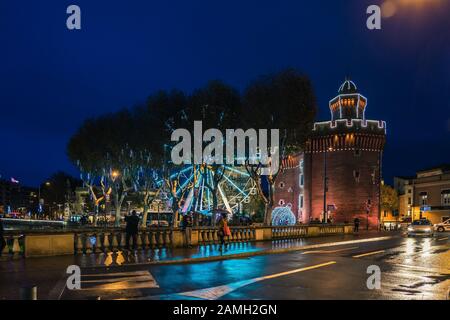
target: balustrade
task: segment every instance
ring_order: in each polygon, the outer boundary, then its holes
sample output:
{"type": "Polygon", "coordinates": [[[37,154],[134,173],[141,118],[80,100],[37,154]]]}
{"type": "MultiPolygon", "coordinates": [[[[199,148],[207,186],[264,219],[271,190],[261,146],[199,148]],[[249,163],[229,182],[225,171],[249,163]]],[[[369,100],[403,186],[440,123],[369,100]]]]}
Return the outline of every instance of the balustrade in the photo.
{"type": "MultiPolygon", "coordinates": [[[[121,229],[112,229],[86,230],[75,230],[71,231],[75,234],[74,241],[74,252],[77,254],[83,254],[115,252],[126,249],[126,233],[121,229]]],[[[322,235],[343,234],[345,230],[345,226],[341,225],[316,225],[312,226],[302,225],[296,225],[294,226],[284,226],[262,227],[263,228],[270,228],[271,233],[264,232],[265,236],[268,233],[270,238],[259,238],[259,240],[278,240],[293,239],[311,236],[308,232],[308,228],[314,228],[315,235],[322,235]]],[[[136,246],[138,250],[145,250],[161,248],[168,248],[181,245],[179,241],[174,244],[174,233],[178,232],[177,239],[180,239],[181,230],[168,228],[149,228],[139,231],[136,246]]],[[[21,256],[24,252],[24,237],[26,237],[26,232],[22,233],[10,233],[6,232],[5,237],[7,244],[2,253],[4,256],[21,256]]],[[[246,227],[240,226],[230,226],[231,235],[226,237],[226,242],[247,242],[256,240],[257,231],[259,227],[250,226],[246,227]]],[[[200,227],[195,229],[193,236],[197,235],[195,241],[198,245],[219,244],[218,227],[200,227]]],[[[134,245],[131,238],[130,246],[134,245]]]]}

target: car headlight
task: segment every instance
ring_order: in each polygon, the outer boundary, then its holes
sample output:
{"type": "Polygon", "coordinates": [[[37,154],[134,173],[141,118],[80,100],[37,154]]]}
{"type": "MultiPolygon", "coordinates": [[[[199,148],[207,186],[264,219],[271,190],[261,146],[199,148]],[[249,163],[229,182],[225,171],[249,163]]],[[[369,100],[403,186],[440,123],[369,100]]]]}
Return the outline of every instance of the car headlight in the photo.
{"type": "Polygon", "coordinates": [[[411,231],[415,230],[411,227],[407,227],[409,228],[407,230],[411,232],[411,231]]]}
{"type": "Polygon", "coordinates": [[[425,229],[426,232],[431,232],[433,230],[430,228],[425,229]]]}

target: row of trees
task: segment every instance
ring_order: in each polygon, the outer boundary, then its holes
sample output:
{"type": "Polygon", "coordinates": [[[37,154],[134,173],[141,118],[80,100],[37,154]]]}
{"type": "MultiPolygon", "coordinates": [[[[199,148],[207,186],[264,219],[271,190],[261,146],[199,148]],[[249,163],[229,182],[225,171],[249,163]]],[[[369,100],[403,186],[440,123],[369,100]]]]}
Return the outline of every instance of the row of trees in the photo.
{"type": "MultiPolygon", "coordinates": [[[[85,121],[68,143],[68,155],[72,162],[80,169],[83,182],[90,191],[94,207],[98,208],[100,202],[108,198],[112,201],[116,215],[116,225],[120,220],[120,213],[125,199],[130,192],[137,193],[144,208],[144,222],[152,202],[157,198],[160,191],[164,190],[172,198],[173,224],[177,222],[180,209],[182,195],[176,192],[180,177],[173,174],[178,169],[170,160],[170,151],[174,143],[170,139],[171,133],[178,128],[186,128],[192,132],[194,121],[202,121],[203,129],[216,128],[225,134],[225,129],[250,128],[280,129],[280,157],[299,151],[303,146],[311,129],[316,112],[316,102],[311,83],[308,77],[291,68],[278,73],[261,77],[249,84],[242,93],[234,88],[219,81],[210,81],[206,86],[188,94],[178,90],[157,92],[149,97],[145,104],[122,110],[85,121]]],[[[256,183],[259,197],[265,205],[264,223],[270,224],[270,213],[273,206],[273,187],[277,174],[266,176],[260,176],[260,166],[246,165],[247,170],[256,183]]],[[[213,207],[217,208],[217,187],[221,180],[226,169],[222,164],[214,164],[208,167],[213,171],[213,181],[206,185],[213,197],[213,207]]]]}

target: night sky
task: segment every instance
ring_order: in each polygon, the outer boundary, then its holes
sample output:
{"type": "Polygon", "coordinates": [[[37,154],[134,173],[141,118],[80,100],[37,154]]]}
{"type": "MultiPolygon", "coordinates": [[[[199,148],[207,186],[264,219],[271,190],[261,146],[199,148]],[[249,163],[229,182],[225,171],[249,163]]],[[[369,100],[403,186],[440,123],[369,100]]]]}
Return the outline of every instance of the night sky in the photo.
{"type": "Polygon", "coordinates": [[[0,176],[7,179],[14,177],[24,184],[35,185],[57,170],[78,174],[66,156],[66,142],[85,118],[141,103],[155,90],[177,88],[187,91],[202,86],[209,80],[220,79],[241,90],[256,77],[288,67],[294,67],[309,75],[313,82],[320,109],[318,120],[329,120],[328,100],[335,96],[346,75],[350,76],[368,99],[367,118],[388,121],[388,139],[384,159],[384,177],[389,183],[394,175],[409,175],[422,168],[450,161],[450,0],[391,0],[398,6],[395,15],[382,21],[382,30],[371,31],[366,28],[366,9],[369,4],[381,4],[382,0],[290,1],[233,0],[157,1],[21,1],[1,0],[0,5],[0,176]],[[66,27],[66,7],[71,4],[80,5],[82,14],[82,30],[70,32],[66,27]]]}

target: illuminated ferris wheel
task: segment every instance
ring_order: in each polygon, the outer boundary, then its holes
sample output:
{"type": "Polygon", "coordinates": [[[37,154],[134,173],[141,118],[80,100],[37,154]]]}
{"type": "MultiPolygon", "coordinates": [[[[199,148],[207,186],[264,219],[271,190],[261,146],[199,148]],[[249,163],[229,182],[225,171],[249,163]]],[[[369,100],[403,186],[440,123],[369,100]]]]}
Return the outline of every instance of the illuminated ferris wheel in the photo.
{"type": "MultiPolygon", "coordinates": [[[[174,174],[179,177],[179,184],[177,187],[177,194],[182,200],[181,212],[184,213],[191,211],[199,212],[204,214],[209,215],[213,208],[213,197],[212,190],[206,186],[213,184],[215,172],[209,165],[189,165],[174,174]]],[[[230,213],[237,213],[242,212],[246,205],[250,203],[251,197],[256,196],[256,187],[255,183],[243,166],[223,166],[222,178],[217,186],[217,200],[218,208],[228,211],[230,213]]]]}

